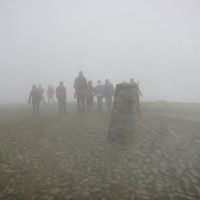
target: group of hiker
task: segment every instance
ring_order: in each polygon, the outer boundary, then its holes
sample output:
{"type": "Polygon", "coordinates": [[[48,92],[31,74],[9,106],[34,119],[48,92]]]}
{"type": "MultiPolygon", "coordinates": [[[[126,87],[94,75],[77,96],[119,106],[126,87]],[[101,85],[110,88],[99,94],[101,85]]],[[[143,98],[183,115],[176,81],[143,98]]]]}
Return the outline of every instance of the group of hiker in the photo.
{"type": "Polygon", "coordinates": [[[75,92],[74,96],[77,100],[77,111],[80,112],[85,112],[87,106],[87,111],[89,112],[93,111],[94,103],[94,99],[95,95],[97,98],[98,110],[101,111],[102,111],[102,106],[103,98],[105,98],[105,101],[107,106],[107,110],[110,111],[111,111],[112,107],[112,101],[114,94],[114,87],[112,83],[107,79],[105,80],[105,84],[103,85],[100,80],[98,81],[96,86],[94,87],[91,80],[87,82],[87,81],[83,74],[83,72],[81,71],[78,76],[75,80],[74,84],[75,92]]]}
{"type": "MultiPolygon", "coordinates": [[[[86,110],[91,113],[94,109],[94,101],[95,95],[97,99],[98,111],[102,111],[103,98],[104,99],[105,97],[105,99],[106,104],[108,112],[112,110],[112,104],[114,93],[114,87],[112,83],[107,79],[106,79],[104,84],[102,84],[100,80],[98,80],[97,85],[95,86],[94,87],[92,81],[87,81],[82,71],[80,71],[78,76],[75,80],[74,83],[74,87],[75,91],[74,96],[77,102],[77,109],[78,113],[85,112],[86,110]]],[[[53,103],[55,102],[54,98],[55,94],[58,102],[60,116],[66,114],[66,106],[67,92],[66,87],[65,87],[63,82],[61,81],[55,91],[53,86],[49,85],[47,91],[48,104],[53,103]]],[[[46,103],[45,100],[44,95],[45,91],[40,84],[37,88],[34,84],[33,86],[29,96],[29,101],[28,99],[29,104],[32,103],[33,113],[34,116],[39,116],[40,112],[40,104],[41,102],[46,103]]]]}

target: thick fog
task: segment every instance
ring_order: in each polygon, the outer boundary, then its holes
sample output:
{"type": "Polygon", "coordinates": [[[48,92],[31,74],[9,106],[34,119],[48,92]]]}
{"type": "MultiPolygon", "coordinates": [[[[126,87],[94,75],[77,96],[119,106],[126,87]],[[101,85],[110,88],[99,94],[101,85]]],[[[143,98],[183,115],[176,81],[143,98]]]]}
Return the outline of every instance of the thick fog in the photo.
{"type": "Polygon", "coordinates": [[[63,80],[68,90],[69,100],[73,100],[73,82],[79,70],[83,70],[86,78],[95,84],[98,79],[103,81],[107,78],[114,83],[128,81],[131,77],[140,82],[140,86],[144,96],[142,100],[146,101],[163,100],[173,101],[196,102],[200,100],[199,84],[200,86],[200,65],[200,2],[196,0],[151,0],[103,0],[99,1],[89,0],[37,0],[33,1],[19,0],[0,0],[0,67],[1,71],[0,78],[1,90],[0,103],[26,102],[32,84],[41,84],[45,89],[49,83],[57,87],[59,81],[63,80]]]}

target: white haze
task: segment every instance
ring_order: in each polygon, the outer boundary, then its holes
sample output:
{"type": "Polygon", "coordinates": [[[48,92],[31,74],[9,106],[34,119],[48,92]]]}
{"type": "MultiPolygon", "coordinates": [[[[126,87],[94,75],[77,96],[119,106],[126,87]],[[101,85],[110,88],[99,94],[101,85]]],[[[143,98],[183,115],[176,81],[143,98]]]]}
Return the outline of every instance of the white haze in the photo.
{"type": "Polygon", "coordinates": [[[0,0],[0,94],[0,103],[17,102],[25,102],[32,84],[41,84],[46,88],[49,83],[56,86],[60,80],[64,81],[67,87],[70,101],[73,96],[73,82],[79,70],[83,70],[87,79],[92,80],[94,84],[98,79],[103,80],[107,77],[114,83],[128,80],[132,77],[139,82],[144,95],[143,101],[161,100],[193,102],[198,102],[200,98],[199,88],[200,84],[200,6],[199,0],[109,0],[36,0],[32,1],[22,0],[0,0]]]}

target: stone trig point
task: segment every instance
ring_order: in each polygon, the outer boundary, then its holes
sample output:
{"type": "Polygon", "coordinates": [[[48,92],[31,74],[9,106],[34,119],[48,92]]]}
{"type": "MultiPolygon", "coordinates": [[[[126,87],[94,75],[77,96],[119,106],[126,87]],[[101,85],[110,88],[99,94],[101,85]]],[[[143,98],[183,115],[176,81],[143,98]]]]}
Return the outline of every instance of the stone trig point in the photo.
{"type": "Polygon", "coordinates": [[[120,142],[124,143],[127,139],[129,140],[134,133],[137,127],[137,123],[140,115],[140,106],[138,89],[138,85],[124,82],[116,85],[114,99],[112,112],[109,126],[108,135],[108,141],[112,143],[115,142],[120,142]]]}

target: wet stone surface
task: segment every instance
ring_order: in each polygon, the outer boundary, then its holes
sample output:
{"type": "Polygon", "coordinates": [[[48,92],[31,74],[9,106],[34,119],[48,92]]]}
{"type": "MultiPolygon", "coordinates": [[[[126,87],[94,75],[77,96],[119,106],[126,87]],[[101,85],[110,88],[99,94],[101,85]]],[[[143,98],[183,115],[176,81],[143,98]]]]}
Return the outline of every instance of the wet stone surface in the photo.
{"type": "Polygon", "coordinates": [[[59,117],[54,111],[44,113],[40,119],[32,119],[26,109],[22,110],[16,109],[7,116],[4,115],[6,111],[1,112],[0,119],[0,199],[13,200],[42,199],[47,200],[66,199],[109,200],[113,199],[148,200],[173,199],[177,200],[192,199],[200,199],[200,124],[198,120],[181,118],[181,116],[162,115],[162,113],[144,110],[142,119],[133,135],[129,139],[129,145],[121,144],[123,145],[115,144],[111,145],[106,142],[107,134],[107,129],[110,117],[108,113],[95,113],[82,115],[78,116],[75,112],[69,112],[67,116],[63,117],[59,117]]]}

